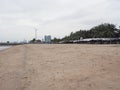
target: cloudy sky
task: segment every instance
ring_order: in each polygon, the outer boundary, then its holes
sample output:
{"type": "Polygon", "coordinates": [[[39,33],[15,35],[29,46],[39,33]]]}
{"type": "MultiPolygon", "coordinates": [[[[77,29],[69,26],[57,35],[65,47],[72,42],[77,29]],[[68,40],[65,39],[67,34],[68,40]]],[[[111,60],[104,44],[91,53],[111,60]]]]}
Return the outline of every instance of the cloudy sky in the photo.
{"type": "Polygon", "coordinates": [[[52,35],[52,37],[56,37],[60,38],[64,36],[69,34],[70,32],[74,32],[79,30],[82,29],[89,29],[94,26],[103,23],[108,23],[106,22],[112,23],[118,26],[120,25],[120,0],[0,0],[0,42],[3,41],[16,41],[29,40],[33,38],[34,38],[34,32],[36,27],[38,30],[38,38],[42,39],[44,35],[52,35]]]}

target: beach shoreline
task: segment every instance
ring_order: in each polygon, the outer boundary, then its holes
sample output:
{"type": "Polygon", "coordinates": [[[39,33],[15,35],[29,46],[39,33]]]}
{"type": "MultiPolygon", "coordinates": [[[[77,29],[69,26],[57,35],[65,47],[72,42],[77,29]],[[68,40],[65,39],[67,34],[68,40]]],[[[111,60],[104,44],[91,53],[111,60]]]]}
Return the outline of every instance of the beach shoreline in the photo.
{"type": "Polygon", "coordinates": [[[13,46],[0,46],[0,51],[1,51],[11,48],[13,46]]]}

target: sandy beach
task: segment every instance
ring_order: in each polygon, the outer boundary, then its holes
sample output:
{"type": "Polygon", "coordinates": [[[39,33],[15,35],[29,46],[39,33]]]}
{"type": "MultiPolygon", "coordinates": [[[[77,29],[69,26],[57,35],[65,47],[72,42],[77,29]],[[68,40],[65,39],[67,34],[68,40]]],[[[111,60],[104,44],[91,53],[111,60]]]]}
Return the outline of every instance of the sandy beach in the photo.
{"type": "Polygon", "coordinates": [[[90,45],[70,44],[48,45],[50,44],[42,45],[34,45],[30,44],[32,45],[25,45],[15,46],[5,50],[1,51],[0,52],[0,90],[120,90],[120,45],[90,45]]]}

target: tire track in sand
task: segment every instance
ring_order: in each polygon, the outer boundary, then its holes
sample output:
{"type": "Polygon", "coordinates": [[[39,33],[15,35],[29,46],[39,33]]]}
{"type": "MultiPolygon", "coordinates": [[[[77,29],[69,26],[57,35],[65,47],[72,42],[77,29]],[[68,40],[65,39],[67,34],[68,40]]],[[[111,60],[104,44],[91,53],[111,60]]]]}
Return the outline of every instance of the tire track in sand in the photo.
{"type": "Polygon", "coordinates": [[[34,68],[30,65],[32,64],[27,63],[30,62],[29,51],[28,53],[29,47],[26,45],[24,45],[23,48],[24,48],[23,57],[23,68],[22,66],[24,74],[23,79],[23,84],[24,82],[22,89],[23,90],[29,90],[29,86],[30,86],[32,81],[31,80],[34,75],[33,75],[35,72],[34,68]]]}

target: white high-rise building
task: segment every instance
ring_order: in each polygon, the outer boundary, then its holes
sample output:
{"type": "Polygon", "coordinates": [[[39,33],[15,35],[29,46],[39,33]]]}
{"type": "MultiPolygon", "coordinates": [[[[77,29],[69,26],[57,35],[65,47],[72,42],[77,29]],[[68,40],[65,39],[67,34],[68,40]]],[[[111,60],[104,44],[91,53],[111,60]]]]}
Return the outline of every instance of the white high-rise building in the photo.
{"type": "Polygon", "coordinates": [[[51,36],[49,35],[47,35],[43,38],[45,38],[45,43],[51,43],[51,36]]]}

